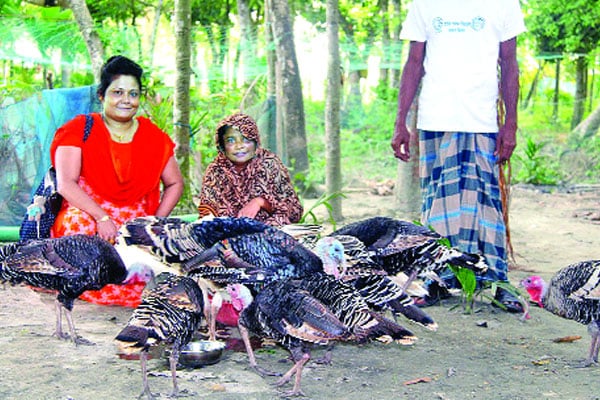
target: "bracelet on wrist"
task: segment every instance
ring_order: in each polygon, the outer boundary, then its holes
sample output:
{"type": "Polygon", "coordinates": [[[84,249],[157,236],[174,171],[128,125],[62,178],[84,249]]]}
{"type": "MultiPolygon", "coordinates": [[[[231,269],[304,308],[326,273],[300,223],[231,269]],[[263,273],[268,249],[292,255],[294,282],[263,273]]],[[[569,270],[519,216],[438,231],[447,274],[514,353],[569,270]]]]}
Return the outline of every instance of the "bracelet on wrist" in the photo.
{"type": "Polygon", "coordinates": [[[111,218],[107,215],[105,215],[99,219],[96,220],[97,223],[104,222],[111,220],[111,218]]]}

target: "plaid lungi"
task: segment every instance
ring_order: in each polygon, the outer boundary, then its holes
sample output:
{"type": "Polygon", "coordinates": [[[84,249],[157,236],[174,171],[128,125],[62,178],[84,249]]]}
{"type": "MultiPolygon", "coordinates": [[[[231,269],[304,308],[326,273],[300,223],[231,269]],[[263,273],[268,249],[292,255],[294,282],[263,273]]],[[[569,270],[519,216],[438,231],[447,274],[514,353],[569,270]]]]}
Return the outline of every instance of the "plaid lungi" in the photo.
{"type": "Polygon", "coordinates": [[[448,238],[452,245],[465,252],[484,254],[490,266],[497,268],[496,272],[489,270],[483,280],[507,280],[506,243],[506,229],[502,214],[502,205],[499,184],[499,170],[494,154],[496,139],[496,133],[437,132],[420,131],[420,180],[423,199],[422,214],[422,223],[426,226],[431,226],[440,234],[448,238]]]}

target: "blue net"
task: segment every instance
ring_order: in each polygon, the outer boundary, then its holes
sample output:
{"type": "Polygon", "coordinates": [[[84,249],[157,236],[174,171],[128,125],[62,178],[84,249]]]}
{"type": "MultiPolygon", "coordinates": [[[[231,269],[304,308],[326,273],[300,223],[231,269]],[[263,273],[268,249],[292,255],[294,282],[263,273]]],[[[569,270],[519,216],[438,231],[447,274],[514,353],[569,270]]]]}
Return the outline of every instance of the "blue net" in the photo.
{"type": "Polygon", "coordinates": [[[96,87],[92,85],[75,88],[44,90],[38,95],[14,104],[0,108],[0,226],[17,226],[21,223],[32,195],[50,165],[49,148],[56,129],[75,116],[101,110],[96,94],[96,87]]]}

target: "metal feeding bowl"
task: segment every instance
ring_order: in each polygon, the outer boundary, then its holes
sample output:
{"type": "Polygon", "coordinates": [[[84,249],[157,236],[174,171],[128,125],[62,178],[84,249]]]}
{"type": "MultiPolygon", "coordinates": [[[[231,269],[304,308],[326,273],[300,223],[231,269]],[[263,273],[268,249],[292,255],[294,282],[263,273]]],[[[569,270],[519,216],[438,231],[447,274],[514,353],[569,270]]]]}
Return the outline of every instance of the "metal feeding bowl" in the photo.
{"type": "MultiPolygon", "coordinates": [[[[185,367],[195,368],[213,364],[219,362],[222,356],[222,353],[225,347],[225,343],[220,341],[200,340],[196,340],[190,342],[181,349],[178,363],[185,367]]],[[[170,352],[168,349],[165,353],[168,359],[170,352]]]]}

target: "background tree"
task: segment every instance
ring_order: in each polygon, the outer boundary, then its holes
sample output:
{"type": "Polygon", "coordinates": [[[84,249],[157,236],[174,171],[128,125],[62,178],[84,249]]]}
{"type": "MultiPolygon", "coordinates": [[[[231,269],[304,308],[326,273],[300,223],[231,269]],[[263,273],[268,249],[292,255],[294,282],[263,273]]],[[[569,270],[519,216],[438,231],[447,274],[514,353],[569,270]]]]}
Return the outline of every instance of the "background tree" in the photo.
{"type": "Polygon", "coordinates": [[[229,31],[233,24],[229,17],[232,10],[232,6],[229,0],[216,0],[208,2],[203,0],[193,0],[192,7],[192,21],[194,25],[199,25],[205,35],[203,38],[199,36],[200,32],[196,30],[195,42],[204,40],[208,41],[211,53],[210,64],[208,72],[209,79],[208,81],[210,93],[219,93],[226,85],[228,77],[224,73],[224,66],[229,46],[229,31]]]}
{"type": "Polygon", "coordinates": [[[374,42],[381,37],[380,22],[378,15],[378,3],[372,0],[363,2],[358,6],[355,2],[349,1],[340,5],[340,27],[344,34],[340,46],[348,59],[347,78],[347,91],[342,111],[344,126],[361,126],[364,115],[363,104],[363,96],[360,83],[362,78],[366,78],[368,71],[368,58],[371,53],[374,42]]]}
{"type": "MultiPolygon", "coordinates": [[[[583,118],[587,96],[589,54],[598,48],[600,40],[600,0],[574,0],[567,3],[560,0],[533,0],[528,3],[531,13],[527,21],[529,29],[538,42],[538,48],[541,52],[568,53],[574,55],[576,70],[576,83],[574,108],[571,120],[571,128],[575,127],[583,118]]],[[[559,64],[557,64],[557,82],[559,74],[559,64]]]]}
{"type": "Polygon", "coordinates": [[[104,53],[104,48],[99,36],[94,26],[94,22],[88,9],[85,0],[68,0],[69,7],[70,7],[79,26],[87,47],[91,62],[93,74],[96,82],[100,82],[100,71],[105,60],[104,53]]]}
{"type": "Polygon", "coordinates": [[[339,43],[339,5],[338,0],[327,0],[326,25],[328,50],[327,67],[327,80],[326,91],[327,89],[325,112],[325,132],[327,169],[326,180],[327,195],[331,198],[330,202],[331,206],[331,215],[337,221],[342,220],[342,211],[341,196],[331,196],[342,191],[341,157],[340,142],[340,111],[341,81],[339,43]]]}
{"type": "Polygon", "coordinates": [[[281,155],[284,162],[291,166],[292,176],[295,182],[304,190],[303,178],[307,175],[309,170],[305,124],[304,106],[301,79],[296,56],[293,31],[288,4],[287,0],[269,0],[267,4],[270,25],[275,45],[276,63],[277,122],[277,129],[282,132],[286,142],[284,146],[286,153],[281,155]]]}
{"type": "Polygon", "coordinates": [[[191,21],[191,5],[190,0],[175,0],[174,7],[174,17],[173,21],[175,38],[175,53],[176,75],[174,92],[173,113],[173,122],[174,126],[173,130],[176,143],[176,156],[182,173],[187,184],[185,186],[181,201],[184,204],[193,205],[189,182],[190,172],[190,139],[191,135],[190,116],[190,83],[191,67],[190,63],[191,45],[190,39],[191,21]]]}

